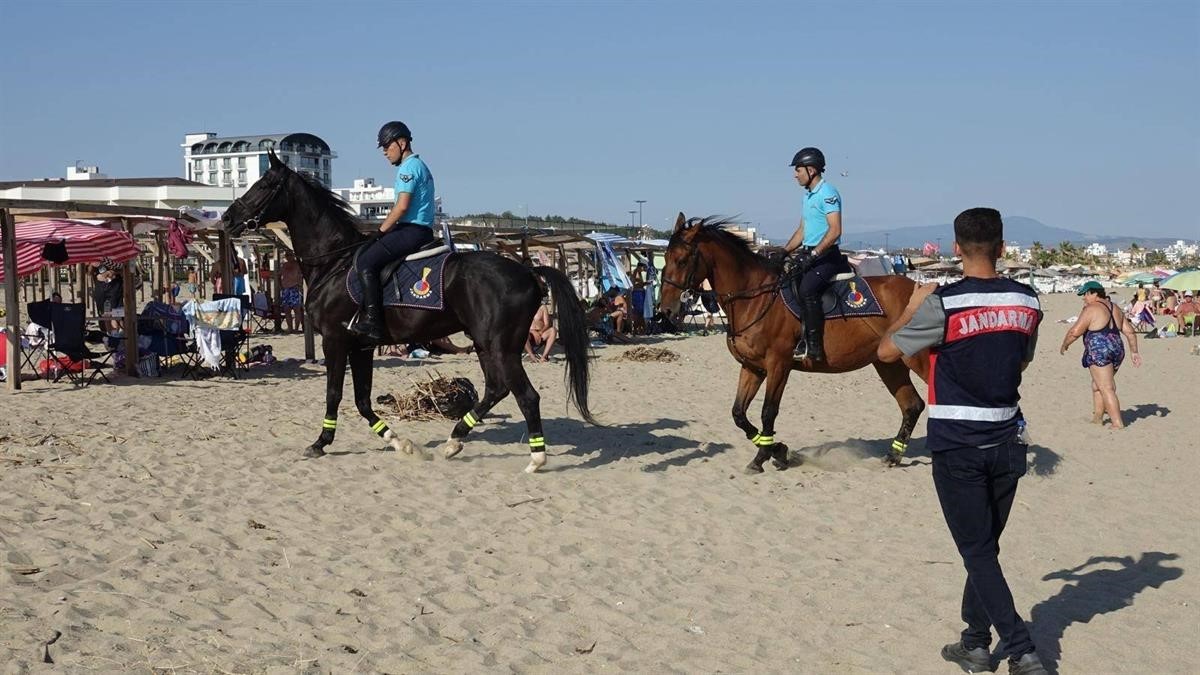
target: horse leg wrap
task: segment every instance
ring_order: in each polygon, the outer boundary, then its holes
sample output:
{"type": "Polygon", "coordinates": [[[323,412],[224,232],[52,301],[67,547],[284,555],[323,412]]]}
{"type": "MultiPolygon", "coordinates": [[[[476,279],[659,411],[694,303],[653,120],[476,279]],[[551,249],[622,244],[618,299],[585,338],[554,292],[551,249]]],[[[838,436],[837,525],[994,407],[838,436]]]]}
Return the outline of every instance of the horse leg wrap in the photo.
{"type": "Polygon", "coordinates": [[[529,443],[531,454],[529,463],[524,471],[531,474],[536,472],[546,463],[545,444],[544,436],[539,435],[529,437],[529,443]]]}
{"type": "Polygon", "coordinates": [[[387,435],[390,431],[390,429],[383,420],[378,420],[371,425],[371,430],[381,437],[387,439],[387,435]]]}
{"type": "Polygon", "coordinates": [[[764,435],[760,433],[750,439],[755,446],[760,447],[767,447],[775,444],[773,435],[764,435]]]}
{"type": "Polygon", "coordinates": [[[901,456],[905,454],[908,444],[898,439],[894,439],[891,445],[892,453],[896,455],[901,456]]]}
{"type": "Polygon", "coordinates": [[[329,418],[324,418],[322,424],[323,430],[335,431],[337,427],[337,420],[329,418]]]}

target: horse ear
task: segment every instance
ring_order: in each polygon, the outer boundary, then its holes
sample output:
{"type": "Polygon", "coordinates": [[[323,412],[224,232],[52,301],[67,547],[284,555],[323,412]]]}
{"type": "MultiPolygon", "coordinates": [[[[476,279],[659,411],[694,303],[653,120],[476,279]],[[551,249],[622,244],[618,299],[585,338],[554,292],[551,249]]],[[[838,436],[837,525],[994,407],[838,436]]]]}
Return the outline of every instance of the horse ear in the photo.
{"type": "Polygon", "coordinates": [[[274,169],[285,165],[280,160],[273,149],[268,150],[268,155],[270,162],[270,168],[274,169]]]}
{"type": "Polygon", "coordinates": [[[674,230],[676,233],[683,229],[687,221],[685,214],[683,212],[679,212],[677,218],[674,230]]]}

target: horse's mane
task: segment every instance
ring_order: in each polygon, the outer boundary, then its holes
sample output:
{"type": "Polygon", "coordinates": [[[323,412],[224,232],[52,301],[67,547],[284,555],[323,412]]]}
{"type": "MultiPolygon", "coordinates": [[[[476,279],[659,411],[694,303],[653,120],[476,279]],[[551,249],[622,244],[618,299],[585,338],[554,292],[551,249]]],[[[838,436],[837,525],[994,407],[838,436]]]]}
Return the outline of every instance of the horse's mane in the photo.
{"type": "Polygon", "coordinates": [[[321,184],[315,177],[294,171],[292,172],[303,181],[303,186],[309,194],[323,211],[337,223],[350,228],[353,232],[358,233],[358,221],[347,201],[321,184]]]}
{"type": "Polygon", "coordinates": [[[756,253],[746,239],[735,234],[728,229],[737,223],[730,217],[710,216],[702,218],[691,218],[686,221],[683,227],[672,235],[670,243],[674,243],[682,237],[683,233],[692,229],[698,229],[697,235],[706,235],[710,238],[730,249],[738,256],[765,266],[779,273],[776,265],[772,265],[768,259],[756,253]]]}

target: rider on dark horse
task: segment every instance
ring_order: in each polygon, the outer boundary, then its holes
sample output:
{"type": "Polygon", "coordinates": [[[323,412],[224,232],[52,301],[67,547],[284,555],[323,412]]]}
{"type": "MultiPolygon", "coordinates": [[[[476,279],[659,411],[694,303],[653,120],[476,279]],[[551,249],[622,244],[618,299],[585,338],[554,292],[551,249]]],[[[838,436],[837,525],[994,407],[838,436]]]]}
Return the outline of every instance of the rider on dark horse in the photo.
{"type": "Polygon", "coordinates": [[[382,285],[379,272],[388,263],[414,253],[434,239],[433,227],[436,212],[434,178],[426,165],[412,149],[412,135],[407,125],[399,121],[391,121],[382,126],[378,133],[378,145],[390,163],[397,167],[395,182],[396,202],[379,228],[379,232],[357,258],[357,268],[362,281],[363,295],[363,307],[357,319],[345,327],[367,344],[379,344],[386,341],[382,316],[382,285]]]}
{"type": "Polygon", "coordinates": [[[795,356],[822,363],[826,360],[823,341],[824,320],[821,296],[836,275],[848,270],[838,247],[842,230],[840,193],[823,178],[826,163],[823,153],[815,147],[806,147],[796,153],[791,162],[797,182],[806,190],[801,224],[784,246],[785,254],[799,252],[793,263],[796,293],[801,302],[805,337],[796,345],[795,356]]]}

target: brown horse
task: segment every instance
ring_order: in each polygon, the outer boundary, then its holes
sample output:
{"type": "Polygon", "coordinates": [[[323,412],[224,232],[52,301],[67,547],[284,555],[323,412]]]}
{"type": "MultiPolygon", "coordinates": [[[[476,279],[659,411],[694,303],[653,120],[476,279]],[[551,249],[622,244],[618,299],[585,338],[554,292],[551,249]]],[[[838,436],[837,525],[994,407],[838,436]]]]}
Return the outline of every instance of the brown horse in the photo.
{"type": "Polygon", "coordinates": [[[746,468],[747,473],[760,473],[767,458],[780,470],[788,467],[787,446],[774,440],[774,425],[782,395],[792,370],[825,373],[845,373],[872,364],[902,411],[902,424],[884,461],[890,465],[898,464],[925,404],[911,380],[910,370],[924,380],[928,372],[928,358],[924,353],[898,363],[881,363],[875,355],[883,334],[903,313],[916,284],[903,276],[870,277],[868,281],[886,316],[833,319],[826,321],[825,338],[826,363],[795,359],[792,352],[803,328],[779,297],[781,268],[753,252],[745,241],[725,229],[728,221],[709,219],[687,219],[680,213],[666,253],[666,264],[662,274],[663,289],[660,307],[677,315],[681,292],[698,289],[703,280],[708,279],[727,318],[727,348],[742,367],[732,411],[734,422],[758,448],[755,458],[746,468]],[[745,412],[765,380],[766,388],[761,431],[749,422],[745,412]]]}

